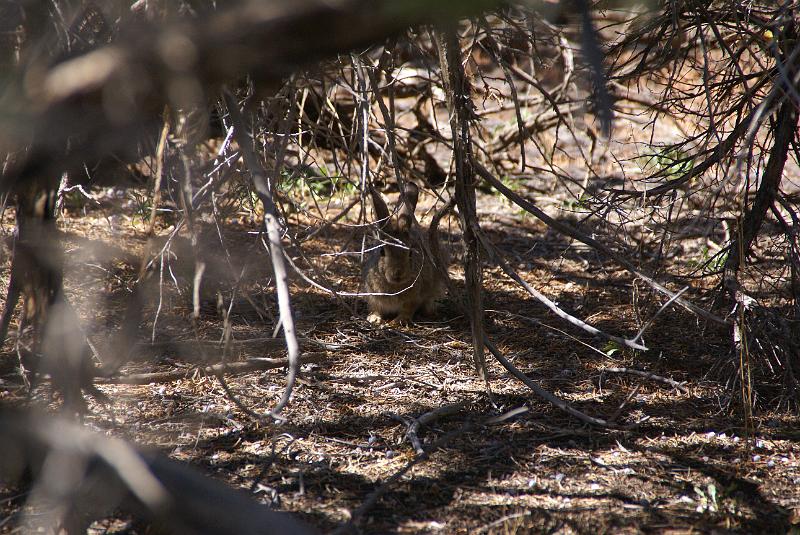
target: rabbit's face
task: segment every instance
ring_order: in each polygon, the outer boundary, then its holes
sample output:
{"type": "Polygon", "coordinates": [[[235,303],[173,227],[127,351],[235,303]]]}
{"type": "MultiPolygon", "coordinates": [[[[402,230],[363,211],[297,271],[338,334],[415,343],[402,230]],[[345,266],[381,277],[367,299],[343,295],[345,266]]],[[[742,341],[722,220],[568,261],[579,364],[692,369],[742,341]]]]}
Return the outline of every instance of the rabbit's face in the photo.
{"type": "Polygon", "coordinates": [[[385,244],[380,248],[379,270],[390,284],[400,284],[409,281],[412,275],[411,256],[409,249],[401,246],[385,244]]]}
{"type": "Polygon", "coordinates": [[[370,189],[376,214],[380,222],[379,227],[384,238],[384,242],[380,249],[380,255],[378,263],[378,270],[390,285],[397,285],[407,283],[412,283],[417,274],[413,268],[412,250],[407,246],[411,243],[410,238],[414,221],[414,212],[418,197],[418,188],[413,182],[407,182],[398,202],[396,213],[390,213],[380,194],[376,190],[370,189]]]}

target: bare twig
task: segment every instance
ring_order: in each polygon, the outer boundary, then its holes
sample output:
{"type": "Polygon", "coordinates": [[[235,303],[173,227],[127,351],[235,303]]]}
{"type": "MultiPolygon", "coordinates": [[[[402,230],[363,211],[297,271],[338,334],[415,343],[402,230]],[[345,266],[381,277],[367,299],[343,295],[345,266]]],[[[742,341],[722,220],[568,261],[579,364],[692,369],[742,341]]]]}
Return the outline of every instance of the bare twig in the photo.
{"type": "Polygon", "coordinates": [[[587,245],[606,255],[635,275],[639,277],[660,293],[665,294],[686,309],[701,317],[722,325],[729,325],[728,321],[705,310],[682,298],[677,297],[675,293],[669,290],[647,275],[622,256],[614,252],[608,247],[567,224],[556,220],[549,216],[536,206],[508,188],[479,163],[475,161],[475,168],[478,174],[510,200],[542,221],[550,227],[587,245]]]}
{"type": "Polygon", "coordinates": [[[769,160],[762,176],[762,181],[752,206],[746,213],[737,233],[737,242],[733,244],[726,260],[725,269],[727,282],[729,289],[732,293],[738,288],[734,281],[739,268],[740,260],[747,256],[754,240],[763,224],[767,211],[774,204],[788,156],[790,145],[796,135],[798,116],[795,103],[787,99],[781,106],[777,114],[777,120],[774,128],[775,132],[775,137],[769,160]]]}
{"type": "Polygon", "coordinates": [[[562,309],[555,303],[525,281],[505,260],[482,232],[478,232],[478,236],[484,249],[490,257],[511,279],[515,281],[532,296],[543,304],[556,315],[572,324],[593,335],[598,336],[613,341],[630,348],[639,350],[648,351],[647,347],[637,341],[641,334],[630,340],[604,332],[578,318],[571,315],[562,309]]]}
{"type": "Polygon", "coordinates": [[[624,367],[611,367],[601,369],[601,374],[608,373],[613,373],[634,375],[640,377],[650,380],[666,384],[688,395],[689,391],[684,382],[679,382],[669,378],[654,374],[650,372],[624,367]]]}
{"type": "MultiPolygon", "coordinates": [[[[190,378],[197,374],[209,375],[224,374],[238,374],[270,369],[287,368],[291,365],[288,359],[266,358],[258,358],[240,362],[225,363],[191,369],[125,375],[117,377],[99,378],[94,381],[98,384],[119,384],[140,385],[156,383],[170,382],[190,378]]],[[[300,365],[304,364],[325,362],[327,353],[321,352],[304,353],[300,361],[300,365]]]]}
{"type": "Polygon", "coordinates": [[[425,451],[418,436],[418,433],[421,427],[429,424],[439,419],[455,414],[464,408],[465,404],[463,402],[454,404],[441,406],[436,409],[425,413],[411,422],[408,427],[406,435],[415,451],[418,455],[422,455],[425,451]]]}
{"type": "Polygon", "coordinates": [[[146,233],[148,237],[153,236],[157,213],[161,200],[161,185],[163,177],[164,164],[164,160],[167,144],[168,135],[170,130],[170,115],[169,108],[165,107],[163,114],[164,118],[162,128],[160,133],[154,158],[153,177],[153,191],[152,204],[149,223],[146,233]]]}
{"type": "Polygon", "coordinates": [[[485,343],[487,348],[495,357],[501,365],[515,377],[532,390],[535,394],[561,410],[583,422],[595,426],[613,429],[629,429],[635,427],[638,423],[628,426],[621,427],[607,420],[602,419],[590,416],[576,409],[566,402],[543,388],[524,374],[509,361],[502,354],[492,342],[486,338],[485,343]]]}
{"type": "Polygon", "coordinates": [[[238,103],[231,93],[225,91],[224,98],[234,126],[234,135],[242,151],[244,159],[250,171],[254,187],[264,208],[264,221],[269,238],[270,252],[277,290],[280,318],[286,340],[289,363],[286,388],[282,397],[272,411],[272,415],[278,415],[288,402],[298,373],[300,351],[296,336],[288,286],[288,278],[285,266],[283,247],[281,241],[282,232],[276,206],[273,202],[265,171],[251,147],[252,140],[245,129],[238,103]]]}
{"type": "Polygon", "coordinates": [[[608,420],[610,422],[615,422],[624,409],[630,401],[630,400],[634,398],[641,388],[641,384],[637,384],[629,393],[624,400],[614,412],[608,420]]]}

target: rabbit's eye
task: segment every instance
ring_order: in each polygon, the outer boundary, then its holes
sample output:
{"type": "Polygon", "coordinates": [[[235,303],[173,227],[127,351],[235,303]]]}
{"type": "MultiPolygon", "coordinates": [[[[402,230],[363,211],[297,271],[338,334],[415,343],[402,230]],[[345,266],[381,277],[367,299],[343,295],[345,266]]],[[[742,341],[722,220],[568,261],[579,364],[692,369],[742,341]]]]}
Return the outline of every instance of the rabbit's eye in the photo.
{"type": "Polygon", "coordinates": [[[381,247],[380,251],[380,255],[381,257],[385,257],[386,253],[385,251],[385,247],[381,247]]]}

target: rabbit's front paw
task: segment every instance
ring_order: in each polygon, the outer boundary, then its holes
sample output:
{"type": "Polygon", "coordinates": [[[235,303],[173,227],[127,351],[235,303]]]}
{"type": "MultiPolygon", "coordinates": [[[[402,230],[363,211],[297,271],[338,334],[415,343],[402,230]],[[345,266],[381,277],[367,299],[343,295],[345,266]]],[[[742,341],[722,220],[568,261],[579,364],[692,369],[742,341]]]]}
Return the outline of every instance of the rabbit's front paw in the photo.
{"type": "Polygon", "coordinates": [[[382,319],[381,315],[376,312],[373,312],[368,315],[367,320],[369,323],[374,324],[381,324],[383,321],[383,317],[382,319]]]}

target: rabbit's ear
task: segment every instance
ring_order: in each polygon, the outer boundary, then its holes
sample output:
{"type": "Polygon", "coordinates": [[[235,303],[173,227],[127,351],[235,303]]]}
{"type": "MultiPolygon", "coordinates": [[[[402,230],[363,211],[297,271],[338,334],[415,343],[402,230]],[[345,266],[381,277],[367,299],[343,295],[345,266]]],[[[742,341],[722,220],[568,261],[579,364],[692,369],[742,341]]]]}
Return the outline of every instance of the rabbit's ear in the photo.
{"type": "Polygon", "coordinates": [[[370,186],[370,193],[372,198],[373,206],[381,227],[388,223],[390,216],[389,210],[380,193],[370,186]]]}
{"type": "Polygon", "coordinates": [[[410,211],[412,215],[416,207],[418,201],[419,191],[419,187],[413,182],[407,181],[403,190],[401,197],[401,201],[410,211]]]}
{"type": "Polygon", "coordinates": [[[398,201],[399,208],[398,211],[398,226],[401,231],[410,231],[414,218],[414,214],[418,200],[419,192],[419,188],[414,182],[407,181],[398,201]]]}

